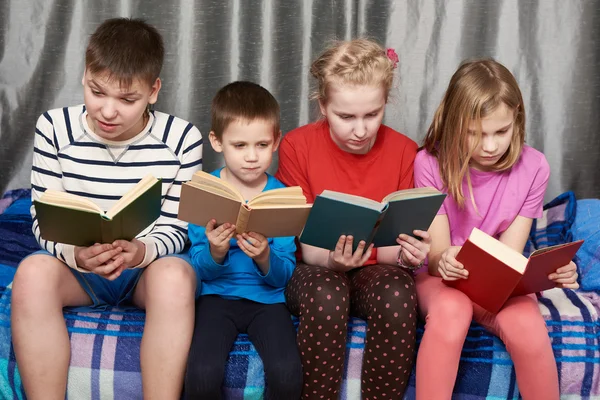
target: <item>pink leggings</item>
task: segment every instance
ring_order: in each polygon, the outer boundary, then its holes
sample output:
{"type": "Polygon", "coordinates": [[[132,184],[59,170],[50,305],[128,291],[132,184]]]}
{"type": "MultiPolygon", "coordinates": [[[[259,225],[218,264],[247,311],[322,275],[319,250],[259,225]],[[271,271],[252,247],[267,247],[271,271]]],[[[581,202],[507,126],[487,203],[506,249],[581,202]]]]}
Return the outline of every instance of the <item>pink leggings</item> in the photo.
{"type": "Polygon", "coordinates": [[[472,303],[468,297],[458,290],[446,286],[439,277],[432,276],[425,272],[415,276],[419,314],[425,318],[425,332],[417,355],[416,374],[416,386],[417,400],[450,399],[456,379],[461,352],[470,324],[473,319],[502,340],[514,363],[519,390],[525,400],[534,399],[557,400],[559,396],[558,373],[545,322],[539,310],[535,295],[511,298],[497,314],[493,314],[472,303]]]}

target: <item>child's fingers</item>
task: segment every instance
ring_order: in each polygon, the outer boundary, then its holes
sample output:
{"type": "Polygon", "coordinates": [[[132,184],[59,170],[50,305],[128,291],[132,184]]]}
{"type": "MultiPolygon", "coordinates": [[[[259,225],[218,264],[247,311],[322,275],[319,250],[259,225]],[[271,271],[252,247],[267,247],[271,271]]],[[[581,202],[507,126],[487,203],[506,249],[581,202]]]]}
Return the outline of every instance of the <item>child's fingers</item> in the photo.
{"type": "Polygon", "coordinates": [[[557,285],[558,288],[572,289],[574,290],[579,289],[580,285],[576,282],[572,283],[562,283],[557,285]]]}
{"type": "Polygon", "coordinates": [[[117,257],[113,260],[107,263],[97,267],[93,270],[93,272],[99,275],[106,277],[112,274],[115,270],[121,266],[124,262],[125,261],[123,257],[117,257]]]}
{"type": "Polygon", "coordinates": [[[419,230],[414,230],[413,233],[416,236],[421,238],[421,239],[427,243],[430,243],[431,241],[431,237],[427,231],[419,230]]]}
{"type": "Polygon", "coordinates": [[[443,280],[451,281],[459,279],[456,277],[454,277],[450,275],[449,276],[447,272],[442,266],[438,266],[438,271],[443,280]]]}
{"type": "Polygon", "coordinates": [[[363,255],[365,251],[366,242],[364,240],[360,240],[358,244],[356,249],[353,254],[354,257],[356,258],[356,257],[360,259],[363,255]]]}
{"type": "Polygon", "coordinates": [[[226,241],[230,239],[234,236],[235,232],[235,226],[231,225],[227,228],[222,229],[220,232],[217,230],[223,228],[223,225],[221,226],[215,230],[215,234],[217,235],[216,239],[222,242],[226,241]]]}
{"type": "Polygon", "coordinates": [[[576,271],[577,267],[576,267],[575,263],[571,262],[570,263],[557,269],[557,270],[554,272],[558,274],[567,273],[572,271],[576,271]]]}
{"type": "Polygon", "coordinates": [[[343,255],[345,257],[350,258],[352,257],[352,253],[353,237],[350,235],[348,235],[344,244],[343,255]]]}
{"type": "Polygon", "coordinates": [[[447,276],[451,277],[460,278],[467,278],[468,276],[468,271],[462,268],[458,268],[447,262],[443,262],[443,268],[447,276]]]}
{"type": "Polygon", "coordinates": [[[265,236],[259,233],[255,232],[248,232],[247,234],[251,237],[255,239],[259,242],[264,242],[268,240],[265,236]]]}
{"type": "Polygon", "coordinates": [[[346,237],[345,235],[341,235],[339,238],[334,250],[334,253],[342,255],[341,254],[343,253],[344,247],[346,241],[346,237]]]}
{"type": "Polygon", "coordinates": [[[255,256],[254,252],[248,245],[245,240],[238,240],[238,242],[237,243],[239,248],[247,255],[252,258],[253,257],[255,256]]]}
{"type": "Polygon", "coordinates": [[[205,228],[206,229],[206,233],[208,233],[212,232],[215,228],[216,224],[216,220],[214,219],[210,219],[205,228]]]}
{"type": "Polygon", "coordinates": [[[111,259],[116,259],[115,255],[116,256],[121,253],[123,249],[120,247],[118,247],[112,250],[108,251],[107,251],[97,256],[93,259],[93,261],[97,267],[98,266],[104,264],[111,259]]]}
{"type": "Polygon", "coordinates": [[[416,257],[408,251],[406,250],[403,251],[404,257],[404,259],[411,265],[417,265],[420,263],[420,259],[416,257]]]}
{"type": "Polygon", "coordinates": [[[112,244],[107,243],[105,244],[100,244],[91,246],[86,249],[83,254],[84,258],[90,259],[95,257],[100,254],[110,250],[113,248],[112,244]]]}
{"type": "Polygon", "coordinates": [[[402,241],[413,246],[414,247],[418,246],[419,240],[409,235],[404,234],[400,234],[398,238],[402,241]]]}

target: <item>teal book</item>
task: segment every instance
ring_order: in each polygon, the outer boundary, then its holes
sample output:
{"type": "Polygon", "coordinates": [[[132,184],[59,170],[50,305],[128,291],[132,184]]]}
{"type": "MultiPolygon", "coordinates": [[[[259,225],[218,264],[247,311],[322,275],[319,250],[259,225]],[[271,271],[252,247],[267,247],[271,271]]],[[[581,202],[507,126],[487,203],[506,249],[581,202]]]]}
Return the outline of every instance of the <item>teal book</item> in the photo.
{"type": "Polygon", "coordinates": [[[141,180],[106,212],[90,200],[76,195],[58,191],[48,190],[42,194],[39,200],[33,201],[42,239],[77,246],[89,246],[95,243],[110,243],[118,239],[131,240],[150,225],[160,216],[161,208],[161,193],[162,189],[161,180],[149,175],[141,180]]]}
{"type": "Polygon", "coordinates": [[[334,250],[341,235],[353,235],[353,251],[361,240],[365,241],[367,247],[372,243],[377,247],[395,246],[398,235],[404,233],[413,236],[413,230],[428,230],[446,196],[446,195],[431,187],[402,190],[394,192],[385,197],[381,203],[364,197],[326,190],[316,198],[303,231],[300,237],[300,242],[306,244],[330,250],[334,250]]]}

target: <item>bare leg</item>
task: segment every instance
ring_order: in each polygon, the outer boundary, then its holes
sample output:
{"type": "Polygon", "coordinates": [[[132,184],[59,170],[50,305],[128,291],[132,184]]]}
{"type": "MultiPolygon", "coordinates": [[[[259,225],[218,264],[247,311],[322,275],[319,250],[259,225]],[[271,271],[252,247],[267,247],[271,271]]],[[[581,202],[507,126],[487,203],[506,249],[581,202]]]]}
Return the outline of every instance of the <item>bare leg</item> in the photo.
{"type": "Polygon", "coordinates": [[[144,399],[176,400],[180,398],[181,394],[186,364],[194,326],[194,310],[196,278],[192,267],[181,259],[174,257],[167,257],[158,260],[149,265],[141,277],[134,294],[134,302],[137,306],[146,310],[146,319],[141,348],[141,364],[144,399]]]}
{"type": "Polygon", "coordinates": [[[39,399],[50,400],[56,399],[64,400],[70,356],[70,344],[67,330],[62,311],[63,307],[70,306],[91,305],[92,301],[67,266],[59,260],[49,255],[33,255],[24,260],[19,266],[15,275],[12,288],[11,320],[13,344],[19,370],[28,399],[33,400],[39,399]]]}

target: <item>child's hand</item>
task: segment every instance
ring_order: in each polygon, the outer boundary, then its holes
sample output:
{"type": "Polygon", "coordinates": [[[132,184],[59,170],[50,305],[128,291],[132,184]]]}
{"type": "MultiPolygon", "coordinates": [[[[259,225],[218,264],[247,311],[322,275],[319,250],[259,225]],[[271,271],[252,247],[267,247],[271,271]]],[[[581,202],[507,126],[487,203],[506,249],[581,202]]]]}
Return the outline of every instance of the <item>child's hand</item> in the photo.
{"type": "Polygon", "coordinates": [[[414,229],[413,234],[423,239],[419,240],[411,236],[404,234],[400,234],[396,240],[396,241],[402,248],[400,256],[404,265],[410,265],[417,266],[422,264],[430,251],[431,237],[427,231],[415,230],[414,229]]]}
{"type": "Polygon", "coordinates": [[[270,248],[267,238],[260,234],[255,232],[248,232],[248,233],[237,234],[238,245],[242,251],[260,265],[268,265],[270,253],[270,248]]]}
{"type": "Polygon", "coordinates": [[[212,219],[207,223],[205,232],[210,245],[210,252],[214,260],[219,264],[221,264],[225,258],[230,247],[230,240],[235,233],[236,226],[229,223],[225,223],[215,228],[216,224],[216,219],[212,219]]]}
{"type": "Polygon", "coordinates": [[[334,250],[329,253],[328,267],[334,271],[345,272],[357,267],[361,266],[370,258],[373,247],[373,243],[365,250],[365,241],[361,240],[358,245],[356,251],[352,254],[353,240],[352,236],[341,235],[334,250]]]}
{"type": "Polygon", "coordinates": [[[452,281],[450,280],[464,279],[468,279],[468,271],[464,269],[464,266],[459,262],[455,258],[462,246],[451,246],[443,252],[438,263],[438,271],[441,275],[442,279],[452,281]]]}
{"type": "Polygon", "coordinates": [[[113,246],[113,244],[97,244],[87,247],[74,247],[74,253],[76,264],[81,268],[110,280],[116,279],[120,274],[122,269],[121,266],[123,260],[117,256],[124,250],[119,246],[113,246]]]}
{"type": "Polygon", "coordinates": [[[548,276],[550,280],[554,281],[557,285],[557,287],[564,288],[574,289],[578,289],[579,285],[577,281],[578,276],[576,264],[572,261],[570,263],[564,266],[559,268],[553,273],[548,276]]]}
{"type": "Polygon", "coordinates": [[[114,258],[122,258],[122,270],[134,267],[140,264],[144,260],[145,252],[145,245],[142,241],[135,239],[130,240],[132,241],[122,240],[117,240],[113,242],[113,246],[118,246],[123,249],[122,253],[121,253],[114,258]]]}

